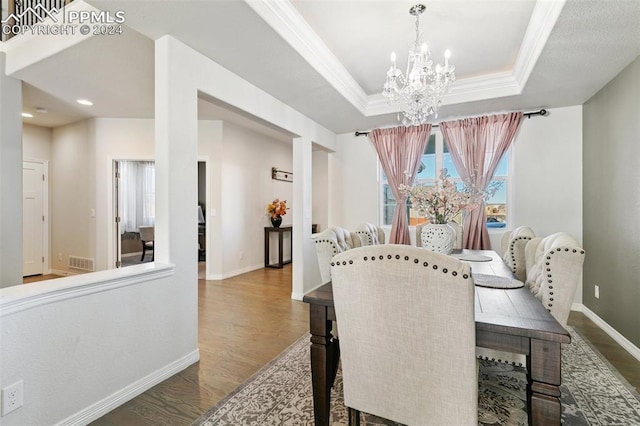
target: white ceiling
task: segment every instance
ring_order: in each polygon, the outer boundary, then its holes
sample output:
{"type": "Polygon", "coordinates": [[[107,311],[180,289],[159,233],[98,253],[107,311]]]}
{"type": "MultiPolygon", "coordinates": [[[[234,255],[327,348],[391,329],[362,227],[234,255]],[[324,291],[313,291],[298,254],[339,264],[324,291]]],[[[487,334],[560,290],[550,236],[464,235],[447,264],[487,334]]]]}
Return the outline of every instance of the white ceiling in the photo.
{"type": "MultiPolygon", "coordinates": [[[[53,127],[91,116],[153,118],[153,40],[168,33],[334,132],[342,133],[398,124],[393,108],[381,100],[380,94],[391,51],[397,51],[399,67],[404,68],[408,47],[415,35],[414,19],[407,11],[416,2],[368,0],[350,1],[296,0],[289,1],[255,0],[189,1],[147,0],[86,0],[89,4],[105,11],[125,11],[127,28],[123,35],[93,37],[16,73],[25,82],[24,109],[30,113],[43,106],[49,113],[34,113],[35,117],[24,122],[53,127]],[[74,103],[80,97],[92,99],[94,106],[87,108],[74,103]]],[[[440,62],[444,50],[450,48],[458,79],[440,112],[438,120],[493,112],[558,107],[582,104],[640,54],[640,0],[457,0],[429,0],[421,20],[421,29],[436,61],[440,62]]],[[[240,112],[202,100],[200,118],[231,120],[240,123],[250,119],[240,112]]],[[[9,56],[11,40],[4,46],[9,56]]],[[[256,128],[272,129],[255,122],[256,128]]]]}

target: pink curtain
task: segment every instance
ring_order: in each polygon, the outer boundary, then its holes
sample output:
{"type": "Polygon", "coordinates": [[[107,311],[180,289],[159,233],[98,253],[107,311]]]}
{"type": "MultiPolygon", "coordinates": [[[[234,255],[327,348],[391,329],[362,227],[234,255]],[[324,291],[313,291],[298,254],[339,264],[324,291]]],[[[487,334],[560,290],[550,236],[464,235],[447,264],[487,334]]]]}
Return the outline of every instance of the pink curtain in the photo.
{"type": "Polygon", "coordinates": [[[431,130],[431,124],[425,124],[420,126],[388,128],[384,129],[376,129],[369,133],[369,137],[373,143],[392,192],[396,200],[396,204],[390,236],[390,244],[410,244],[408,221],[406,210],[406,197],[399,192],[398,188],[401,184],[412,185],[415,179],[416,173],[426,146],[431,130]]]}
{"type": "MultiPolygon", "coordinates": [[[[440,127],[456,168],[462,179],[471,183],[474,188],[482,190],[486,189],[493,177],[498,164],[502,156],[510,146],[521,122],[523,112],[479,117],[441,123],[440,127]]],[[[463,247],[471,249],[491,249],[488,232],[486,228],[486,207],[483,201],[480,206],[466,215],[464,222],[464,234],[463,247]]]]}

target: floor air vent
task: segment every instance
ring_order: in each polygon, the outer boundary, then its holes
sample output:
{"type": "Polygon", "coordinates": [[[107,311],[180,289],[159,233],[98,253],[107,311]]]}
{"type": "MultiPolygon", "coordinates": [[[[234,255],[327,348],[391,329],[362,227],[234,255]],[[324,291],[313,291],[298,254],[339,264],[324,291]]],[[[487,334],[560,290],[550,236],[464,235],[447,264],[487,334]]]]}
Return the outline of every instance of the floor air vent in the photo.
{"type": "Polygon", "coordinates": [[[94,259],[75,256],[69,256],[69,267],[72,268],[87,271],[94,271],[94,259]]]}

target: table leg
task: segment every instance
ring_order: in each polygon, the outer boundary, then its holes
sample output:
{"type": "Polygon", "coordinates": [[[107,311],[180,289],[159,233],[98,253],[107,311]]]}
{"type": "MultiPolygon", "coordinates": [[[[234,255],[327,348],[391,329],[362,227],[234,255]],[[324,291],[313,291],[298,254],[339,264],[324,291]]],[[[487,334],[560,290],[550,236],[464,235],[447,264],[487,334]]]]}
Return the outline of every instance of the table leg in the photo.
{"type": "Polygon", "coordinates": [[[311,366],[314,410],[315,426],[324,426],[329,425],[330,401],[330,393],[333,382],[336,363],[334,345],[332,339],[331,330],[332,324],[327,315],[328,307],[320,305],[310,304],[310,311],[311,355],[311,366]]]}
{"type": "Polygon", "coordinates": [[[278,267],[281,268],[283,267],[283,232],[278,232],[279,256],[278,254],[278,267]]]}
{"type": "Polygon", "coordinates": [[[561,419],[560,387],[561,381],[561,343],[544,341],[532,339],[530,355],[527,360],[528,387],[527,392],[529,412],[529,425],[561,425],[561,419]]]}

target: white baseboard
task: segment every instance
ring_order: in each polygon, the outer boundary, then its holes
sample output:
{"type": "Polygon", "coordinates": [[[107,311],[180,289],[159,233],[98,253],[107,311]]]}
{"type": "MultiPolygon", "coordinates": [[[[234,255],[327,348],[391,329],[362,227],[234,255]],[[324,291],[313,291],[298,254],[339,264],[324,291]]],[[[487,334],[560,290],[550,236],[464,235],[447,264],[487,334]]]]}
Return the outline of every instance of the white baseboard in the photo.
{"type": "Polygon", "coordinates": [[[58,423],[58,425],[85,425],[101,417],[112,410],[137,396],[159,383],[190,366],[199,360],[199,350],[196,350],[187,355],[135,382],[116,392],[104,399],[78,412],[58,423]]]}
{"type": "Polygon", "coordinates": [[[253,271],[259,269],[263,268],[265,266],[262,264],[256,264],[243,268],[228,272],[221,274],[212,274],[206,277],[207,280],[220,280],[230,278],[234,276],[253,271]]]}
{"type": "Polygon", "coordinates": [[[582,304],[573,303],[572,310],[581,312],[597,325],[636,359],[640,362],[640,349],[597,315],[587,307],[582,304]]]}
{"type": "Polygon", "coordinates": [[[79,275],[80,273],[68,271],[54,269],[50,269],[50,274],[62,276],[70,276],[79,275]]]}

